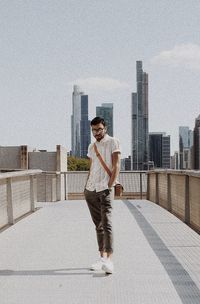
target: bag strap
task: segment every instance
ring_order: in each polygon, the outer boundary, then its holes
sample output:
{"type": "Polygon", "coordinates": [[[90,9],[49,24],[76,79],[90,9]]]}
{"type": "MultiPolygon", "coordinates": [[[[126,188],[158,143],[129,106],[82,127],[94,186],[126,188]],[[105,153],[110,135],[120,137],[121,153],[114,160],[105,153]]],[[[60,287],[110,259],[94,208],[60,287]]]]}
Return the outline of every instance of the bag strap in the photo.
{"type": "Polygon", "coordinates": [[[96,144],[94,142],[94,148],[96,155],[104,169],[111,178],[111,176],[112,174],[110,170],[104,161],[102,157],[97,148],[96,144]]]}

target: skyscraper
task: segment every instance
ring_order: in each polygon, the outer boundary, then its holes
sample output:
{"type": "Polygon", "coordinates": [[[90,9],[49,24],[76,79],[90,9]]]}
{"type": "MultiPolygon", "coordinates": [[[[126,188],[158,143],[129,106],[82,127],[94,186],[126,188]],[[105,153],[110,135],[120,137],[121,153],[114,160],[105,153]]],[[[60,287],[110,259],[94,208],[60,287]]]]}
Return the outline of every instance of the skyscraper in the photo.
{"type": "Polygon", "coordinates": [[[191,169],[192,166],[191,161],[191,149],[193,145],[193,133],[191,129],[190,131],[188,126],[180,126],[179,129],[179,169],[191,169]]]}
{"type": "Polygon", "coordinates": [[[113,103],[102,103],[102,105],[96,107],[96,116],[98,116],[104,118],[105,121],[107,126],[107,133],[111,136],[113,136],[113,103]]]}
{"type": "Polygon", "coordinates": [[[149,161],[154,163],[154,167],[157,168],[170,168],[170,136],[163,132],[158,133],[154,132],[153,132],[149,134],[149,161]]]}
{"type": "Polygon", "coordinates": [[[149,161],[153,162],[155,168],[162,168],[162,133],[150,133],[149,136],[149,161]]]}
{"type": "Polygon", "coordinates": [[[90,125],[90,121],[88,119],[88,95],[82,95],[81,98],[81,112],[80,131],[80,137],[81,141],[80,146],[80,155],[82,158],[86,158],[87,156],[88,147],[91,141],[90,125]]]}
{"type": "Polygon", "coordinates": [[[79,87],[76,85],[74,85],[72,97],[72,110],[73,112],[71,116],[71,144],[72,156],[79,157],[85,157],[87,153],[85,152],[86,150],[86,144],[88,147],[88,145],[90,141],[90,128],[88,118],[88,96],[81,92],[79,87]]]}
{"type": "Polygon", "coordinates": [[[136,61],[136,66],[137,92],[132,93],[132,170],[146,170],[148,167],[148,138],[149,134],[148,129],[148,73],[143,72],[142,65],[142,61],[136,61]]]}
{"type": "Polygon", "coordinates": [[[199,170],[200,168],[200,115],[196,118],[195,122],[194,135],[194,169],[199,170]]]}
{"type": "Polygon", "coordinates": [[[165,132],[162,137],[162,168],[170,168],[170,135],[166,135],[165,132]]]}

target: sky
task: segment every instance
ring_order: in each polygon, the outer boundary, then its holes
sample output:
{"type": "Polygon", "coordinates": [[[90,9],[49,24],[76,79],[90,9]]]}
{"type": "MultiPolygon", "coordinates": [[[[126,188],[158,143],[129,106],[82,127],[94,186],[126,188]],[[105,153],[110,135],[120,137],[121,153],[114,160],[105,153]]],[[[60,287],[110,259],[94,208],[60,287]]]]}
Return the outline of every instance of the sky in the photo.
{"type": "Polygon", "coordinates": [[[95,117],[96,106],[106,102],[114,103],[114,136],[120,139],[123,158],[131,154],[131,95],[136,89],[136,60],[143,60],[143,70],[149,74],[149,132],[165,132],[171,136],[171,154],[178,149],[178,126],[187,126],[194,129],[195,119],[200,113],[200,0],[194,0],[56,0],[0,0],[0,145],[4,146],[27,145],[31,147],[53,151],[56,145],[60,144],[71,150],[71,129],[72,97],[73,84],[78,84],[83,92],[89,96],[89,119],[95,117]]]}

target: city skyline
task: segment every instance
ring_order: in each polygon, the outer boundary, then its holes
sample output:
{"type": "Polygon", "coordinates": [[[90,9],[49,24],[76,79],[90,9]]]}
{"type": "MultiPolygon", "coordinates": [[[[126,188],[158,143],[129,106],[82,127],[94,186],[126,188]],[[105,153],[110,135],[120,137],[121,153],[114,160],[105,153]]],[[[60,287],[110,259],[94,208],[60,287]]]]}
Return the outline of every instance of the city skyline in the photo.
{"type": "Polygon", "coordinates": [[[71,123],[70,116],[72,111],[71,98],[73,83],[80,85],[90,98],[89,119],[95,116],[96,106],[107,100],[114,104],[114,135],[120,139],[123,157],[131,154],[131,115],[129,110],[131,105],[131,92],[136,90],[135,62],[141,59],[149,75],[149,132],[165,132],[171,135],[171,152],[178,149],[179,126],[187,125],[190,129],[194,129],[194,122],[200,111],[199,103],[200,89],[198,83],[200,76],[200,47],[198,29],[200,25],[199,15],[200,11],[200,3],[196,1],[189,2],[185,0],[169,2],[164,0],[160,2],[153,0],[147,2],[135,1],[102,1],[98,3],[87,0],[83,2],[79,1],[70,2],[62,0],[58,3],[49,1],[13,1],[0,2],[0,18],[1,22],[0,33],[1,38],[0,57],[0,102],[1,106],[0,117],[0,128],[1,132],[0,145],[27,145],[41,149],[53,149],[57,143],[71,149],[71,123]]]}

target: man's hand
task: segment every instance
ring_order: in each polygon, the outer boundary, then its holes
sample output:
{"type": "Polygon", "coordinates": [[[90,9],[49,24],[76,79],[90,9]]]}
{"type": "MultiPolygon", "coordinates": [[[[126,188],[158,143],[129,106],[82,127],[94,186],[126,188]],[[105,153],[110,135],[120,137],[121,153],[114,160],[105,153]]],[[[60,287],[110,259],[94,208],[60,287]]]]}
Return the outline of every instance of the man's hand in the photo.
{"type": "Polygon", "coordinates": [[[120,170],[120,152],[114,152],[112,155],[112,174],[109,181],[108,186],[109,189],[112,188],[112,187],[115,182],[120,170]]]}

